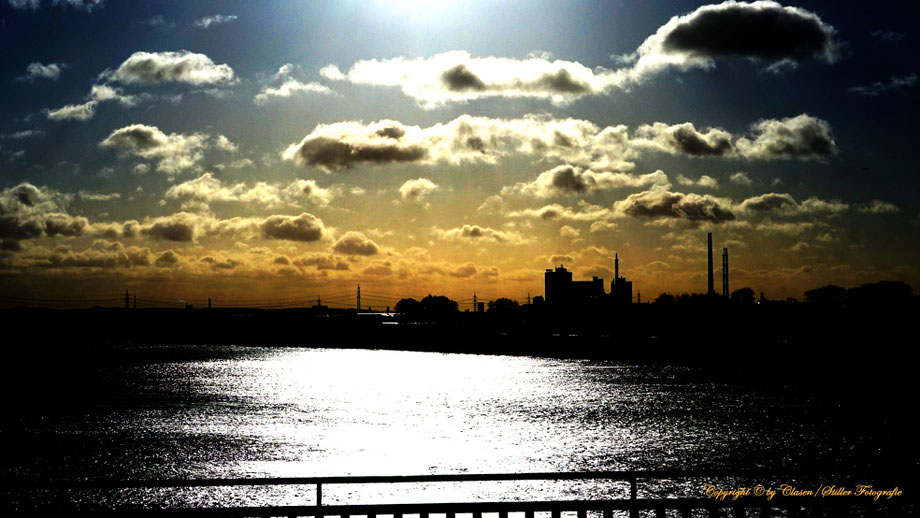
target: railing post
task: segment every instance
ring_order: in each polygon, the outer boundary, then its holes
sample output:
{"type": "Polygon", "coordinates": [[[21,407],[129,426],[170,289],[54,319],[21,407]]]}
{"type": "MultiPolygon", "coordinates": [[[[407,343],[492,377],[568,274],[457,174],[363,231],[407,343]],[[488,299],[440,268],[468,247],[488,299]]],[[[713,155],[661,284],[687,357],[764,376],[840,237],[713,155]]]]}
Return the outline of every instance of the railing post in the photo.
{"type": "Polygon", "coordinates": [[[631,474],[629,478],[630,484],[630,502],[631,500],[630,518],[638,518],[639,515],[637,505],[637,478],[635,474],[631,474]]]}

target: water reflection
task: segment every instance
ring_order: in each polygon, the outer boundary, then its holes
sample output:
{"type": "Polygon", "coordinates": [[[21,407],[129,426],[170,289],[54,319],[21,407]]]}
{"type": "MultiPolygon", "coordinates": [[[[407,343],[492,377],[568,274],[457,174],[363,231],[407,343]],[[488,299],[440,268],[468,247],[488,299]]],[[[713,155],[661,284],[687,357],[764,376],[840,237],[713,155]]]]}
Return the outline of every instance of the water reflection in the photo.
{"type": "MultiPolygon", "coordinates": [[[[18,476],[35,479],[263,477],[527,472],[686,468],[797,467],[862,451],[872,439],[838,426],[840,416],[805,396],[763,387],[734,386],[717,383],[690,368],[633,366],[607,362],[390,351],[317,349],[154,347],[116,350],[106,361],[86,367],[95,384],[80,395],[81,406],[17,416],[13,432],[38,453],[13,459],[9,469],[18,476]],[[50,441],[58,446],[46,452],[37,447],[50,441]]],[[[438,484],[425,486],[331,486],[323,497],[328,504],[395,501],[448,501],[490,498],[574,498],[623,496],[622,482],[529,482],[438,484]]],[[[313,487],[268,488],[196,488],[87,493],[39,497],[91,503],[146,505],[311,504],[313,487]]],[[[698,491],[698,482],[680,481],[647,489],[698,491]]]]}

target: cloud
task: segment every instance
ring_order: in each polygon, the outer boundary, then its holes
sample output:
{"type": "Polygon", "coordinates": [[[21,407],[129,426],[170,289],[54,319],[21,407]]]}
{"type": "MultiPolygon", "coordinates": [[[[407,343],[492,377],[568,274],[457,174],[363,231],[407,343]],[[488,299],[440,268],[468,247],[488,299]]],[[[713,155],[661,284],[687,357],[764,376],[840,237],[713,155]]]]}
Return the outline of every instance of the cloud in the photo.
{"type": "Polygon", "coordinates": [[[296,94],[309,93],[316,93],[326,95],[333,95],[334,93],[329,87],[315,82],[304,83],[293,79],[287,79],[281,86],[277,87],[264,86],[259,94],[254,97],[254,103],[258,105],[263,105],[268,103],[274,98],[288,98],[296,94]]]}
{"type": "Polygon", "coordinates": [[[217,85],[231,83],[234,79],[234,70],[226,64],[217,65],[206,55],[183,50],[178,52],[135,52],[116,69],[103,72],[100,77],[107,80],[117,81],[126,84],[151,84],[167,82],[182,82],[198,86],[205,85],[217,85]]]}
{"type": "Polygon", "coordinates": [[[733,152],[731,141],[732,135],[724,130],[713,128],[708,128],[705,133],[698,131],[691,122],[669,126],[659,121],[651,125],[643,125],[638,127],[636,131],[636,137],[632,142],[635,146],[663,151],[669,153],[693,156],[726,156],[733,152]]]}
{"type": "Polygon", "coordinates": [[[314,267],[318,270],[332,270],[343,271],[351,269],[349,264],[343,260],[331,255],[319,253],[311,253],[296,258],[292,261],[294,265],[301,268],[310,267],[314,267]]]}
{"type": "Polygon", "coordinates": [[[276,239],[307,242],[317,241],[326,237],[326,230],[322,220],[308,213],[303,213],[298,216],[274,215],[265,219],[259,226],[263,236],[270,239],[276,239]]]}
{"type": "Polygon", "coordinates": [[[917,82],[918,77],[915,72],[903,77],[892,76],[887,85],[880,81],[867,85],[848,88],[848,92],[855,95],[867,97],[874,97],[886,92],[895,91],[902,91],[909,87],[913,87],[917,82]]]}
{"type": "Polygon", "coordinates": [[[749,159],[771,160],[776,159],[791,159],[823,161],[837,154],[837,148],[831,132],[830,125],[825,121],[805,114],[778,120],[762,120],[752,125],[753,140],[743,137],[736,141],[736,147],[740,155],[749,159]]]}
{"type": "Polygon", "coordinates": [[[870,203],[863,205],[857,207],[857,210],[862,213],[875,214],[892,214],[897,213],[901,210],[894,204],[877,199],[873,199],[870,203]]]}
{"type": "Polygon", "coordinates": [[[450,102],[463,102],[488,97],[520,98],[524,97],[546,99],[556,104],[565,104],[584,96],[606,93],[620,83],[619,77],[615,72],[601,68],[592,69],[578,62],[559,60],[551,61],[543,56],[521,59],[498,57],[472,57],[467,51],[448,51],[428,58],[409,59],[405,58],[362,60],[355,63],[344,73],[332,64],[319,71],[322,76],[332,80],[345,80],[357,84],[399,87],[404,94],[416,100],[423,108],[432,109],[450,102]]]}
{"type": "Polygon", "coordinates": [[[179,256],[172,250],[166,250],[157,256],[155,263],[156,267],[167,268],[172,267],[179,263],[179,256]]]}
{"type": "Polygon", "coordinates": [[[497,243],[503,243],[520,245],[531,243],[530,239],[526,238],[519,233],[511,231],[503,231],[477,225],[472,225],[466,224],[461,227],[449,229],[442,229],[434,227],[431,232],[437,237],[446,241],[491,241],[497,243]]]}
{"type": "Polygon", "coordinates": [[[76,237],[84,234],[89,229],[89,222],[85,217],[73,216],[66,213],[66,208],[72,197],[45,187],[37,187],[26,181],[13,187],[6,188],[0,191],[0,239],[20,240],[37,238],[43,236],[55,236],[76,237]]]}
{"type": "Polygon", "coordinates": [[[505,214],[507,218],[527,218],[540,219],[546,221],[555,220],[576,221],[593,222],[612,219],[615,215],[610,209],[582,201],[577,205],[577,209],[563,206],[555,203],[538,208],[526,209],[515,211],[510,211],[505,214]]]}
{"type": "Polygon", "coordinates": [[[198,19],[192,24],[196,27],[207,29],[213,25],[223,24],[233,22],[239,18],[235,15],[226,15],[219,14],[211,16],[206,16],[198,19]]]}
{"type": "Polygon", "coordinates": [[[631,78],[637,82],[668,67],[676,67],[682,70],[693,68],[713,69],[717,58],[745,58],[770,64],[774,71],[792,68],[809,58],[831,63],[836,62],[840,54],[833,27],[826,24],[815,14],[797,7],[785,7],[773,1],[760,1],[749,3],[727,1],[720,4],[702,6],[689,14],[674,17],[645,40],[638,49],[635,63],[630,71],[631,78]]]}
{"type": "Polygon", "coordinates": [[[55,63],[43,64],[39,62],[33,62],[27,66],[25,75],[18,79],[32,81],[30,80],[41,79],[57,80],[66,65],[62,63],[55,63]]]}
{"type": "Polygon", "coordinates": [[[74,120],[83,121],[91,119],[95,114],[96,109],[99,103],[107,101],[115,101],[120,105],[129,107],[136,105],[139,99],[147,96],[136,96],[124,94],[121,89],[102,84],[92,85],[90,93],[87,95],[85,103],[80,104],[68,105],[54,110],[46,109],[44,111],[48,119],[55,120],[74,120]]]}
{"type": "MultiPolygon", "coordinates": [[[[363,164],[378,165],[401,163],[429,164],[444,162],[457,165],[466,162],[496,163],[502,156],[519,155],[564,161],[574,166],[590,168],[599,188],[613,188],[620,182],[631,183],[631,177],[596,171],[626,172],[633,169],[642,151],[651,150],[683,155],[770,160],[780,158],[807,160],[822,160],[837,153],[828,122],[803,114],[780,120],[761,120],[754,124],[748,137],[740,137],[732,144],[732,135],[724,130],[710,128],[700,132],[690,123],[669,126],[663,123],[641,126],[633,138],[625,125],[600,127],[586,120],[562,119],[532,115],[517,119],[498,119],[463,115],[449,122],[428,127],[410,126],[397,121],[385,120],[368,123],[349,121],[318,125],[299,142],[289,145],[282,155],[283,159],[330,172],[363,164]]],[[[575,185],[588,178],[573,179],[575,185]]]]}
{"type": "Polygon", "coordinates": [[[907,34],[894,31],[885,31],[879,30],[873,32],[872,35],[886,41],[893,42],[901,41],[907,37],[907,34]]]}
{"type": "Polygon", "coordinates": [[[403,202],[421,202],[431,193],[439,189],[439,186],[432,181],[426,178],[417,178],[419,179],[409,180],[403,183],[399,189],[400,197],[403,202]]]}
{"type": "Polygon", "coordinates": [[[756,225],[755,230],[769,234],[782,234],[792,236],[797,236],[818,226],[818,223],[812,222],[788,222],[778,223],[768,219],[756,225]]]}
{"type": "MultiPolygon", "coordinates": [[[[57,6],[62,5],[79,10],[90,12],[105,4],[105,0],[53,0],[49,3],[53,6],[57,6]]],[[[18,9],[38,9],[41,4],[41,0],[8,0],[8,4],[12,7],[18,9]]]]}
{"type": "MultiPolygon", "coordinates": [[[[157,162],[156,170],[170,174],[174,174],[197,167],[198,162],[203,158],[203,151],[211,147],[208,135],[198,133],[187,135],[174,133],[167,135],[156,127],[139,124],[134,124],[113,131],[107,138],[100,143],[100,147],[109,148],[130,155],[157,162]]],[[[219,136],[216,140],[216,145],[225,150],[230,149],[226,137],[219,136]]]]}
{"type": "Polygon", "coordinates": [[[354,255],[369,256],[378,254],[380,252],[378,245],[361,233],[353,231],[349,231],[337,240],[332,247],[333,251],[346,255],[354,255]]]}
{"type": "Polygon", "coordinates": [[[165,197],[178,200],[183,203],[183,207],[216,202],[230,202],[255,203],[271,208],[289,206],[298,206],[305,201],[324,207],[336,196],[332,190],[319,187],[314,180],[295,180],[286,186],[259,182],[251,187],[242,182],[232,185],[226,185],[210,173],[205,173],[199,177],[172,186],[165,192],[165,197]]]}
{"type": "Polygon", "coordinates": [[[30,129],[8,134],[0,135],[0,138],[7,139],[12,139],[17,140],[29,138],[40,137],[45,136],[45,132],[41,130],[34,129],[30,129]]]}
{"type": "Polygon", "coordinates": [[[576,229],[567,225],[563,225],[565,226],[560,227],[559,232],[560,237],[568,239],[574,239],[580,237],[580,232],[576,229]]]}
{"type": "Polygon", "coordinates": [[[614,203],[614,212],[620,216],[679,219],[695,222],[707,221],[714,223],[721,223],[735,220],[736,216],[732,208],[730,200],[709,195],[688,194],[677,192],[673,192],[662,187],[630,195],[625,199],[614,203]]]}
{"type": "Polygon", "coordinates": [[[718,188],[718,184],[717,180],[707,175],[703,175],[696,180],[694,180],[683,175],[678,175],[677,180],[677,184],[684,186],[694,186],[712,189],[718,188]]]}
{"type": "Polygon", "coordinates": [[[746,172],[740,171],[731,175],[729,179],[731,183],[747,186],[752,185],[752,181],[746,172]]]}
{"type": "Polygon", "coordinates": [[[329,172],[362,164],[414,163],[420,164],[478,162],[494,163],[501,157],[513,154],[533,155],[543,158],[555,158],[578,164],[594,165],[603,169],[628,170],[634,166],[628,147],[628,134],[625,126],[601,128],[587,121],[575,119],[553,119],[547,116],[529,116],[518,119],[496,119],[463,115],[445,124],[438,124],[425,128],[405,125],[397,121],[383,120],[367,124],[351,121],[318,126],[298,143],[291,144],[281,156],[286,160],[291,160],[303,166],[314,166],[329,172]]]}
{"type": "Polygon", "coordinates": [[[559,195],[575,194],[580,195],[586,195],[601,191],[627,187],[643,187],[651,185],[668,183],[667,175],[660,170],[644,175],[634,175],[626,173],[598,172],[569,165],[562,165],[541,173],[533,182],[522,182],[502,189],[502,195],[517,193],[538,198],[547,198],[559,195]]]}
{"type": "Polygon", "coordinates": [[[703,6],[688,14],[674,17],[643,42],[635,52],[617,59],[624,67],[614,70],[598,67],[592,68],[574,61],[552,60],[547,56],[533,55],[523,59],[503,57],[474,57],[462,50],[445,52],[428,57],[359,60],[344,73],[334,65],[325,66],[320,72],[325,78],[375,86],[397,87],[426,110],[448,104],[493,97],[546,99],[556,104],[565,104],[586,96],[606,94],[616,89],[626,90],[671,67],[687,70],[693,68],[714,68],[716,59],[743,58],[767,64],[770,71],[780,72],[794,68],[804,60],[815,59],[833,64],[838,58],[839,50],[834,29],[810,11],[769,1],[746,3],[727,1],[721,4],[703,6]]]}

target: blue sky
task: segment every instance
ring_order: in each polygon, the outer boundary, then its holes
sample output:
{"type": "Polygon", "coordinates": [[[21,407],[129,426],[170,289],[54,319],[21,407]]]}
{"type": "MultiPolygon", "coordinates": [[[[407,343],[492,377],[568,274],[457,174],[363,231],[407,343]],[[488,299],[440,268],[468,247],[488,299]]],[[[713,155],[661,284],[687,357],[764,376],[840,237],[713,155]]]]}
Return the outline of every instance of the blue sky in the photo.
{"type": "Polygon", "coordinates": [[[806,289],[830,283],[848,286],[884,279],[918,283],[919,183],[915,172],[917,49],[911,14],[902,2],[705,3],[697,2],[159,2],[12,0],[0,4],[0,190],[0,271],[11,291],[39,296],[142,288],[193,299],[216,291],[230,298],[257,288],[265,297],[338,290],[359,283],[393,295],[425,294],[436,286],[461,299],[472,289],[489,298],[542,292],[542,269],[564,261],[580,278],[596,274],[610,280],[613,252],[644,294],[702,291],[705,233],[731,249],[734,287],[748,286],[776,297],[798,297],[806,289]]]}

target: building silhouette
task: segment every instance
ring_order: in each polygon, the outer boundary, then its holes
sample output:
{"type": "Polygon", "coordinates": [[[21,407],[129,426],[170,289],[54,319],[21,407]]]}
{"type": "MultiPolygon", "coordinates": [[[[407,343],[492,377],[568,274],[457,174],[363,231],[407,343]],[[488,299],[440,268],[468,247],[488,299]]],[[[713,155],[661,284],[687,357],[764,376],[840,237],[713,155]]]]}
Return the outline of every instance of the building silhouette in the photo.
{"type": "Polygon", "coordinates": [[[615,273],[614,278],[611,282],[611,297],[616,304],[628,304],[632,302],[632,282],[619,275],[619,263],[618,254],[615,254],[615,273]]]}
{"type": "Polygon", "coordinates": [[[574,281],[572,272],[568,270],[562,265],[545,271],[545,303],[556,305],[582,305],[594,303],[613,302],[619,304],[629,304],[632,300],[632,282],[623,277],[619,277],[619,264],[618,255],[615,255],[615,275],[610,284],[610,294],[606,292],[603,278],[593,276],[591,280],[581,281],[574,281]]]}

